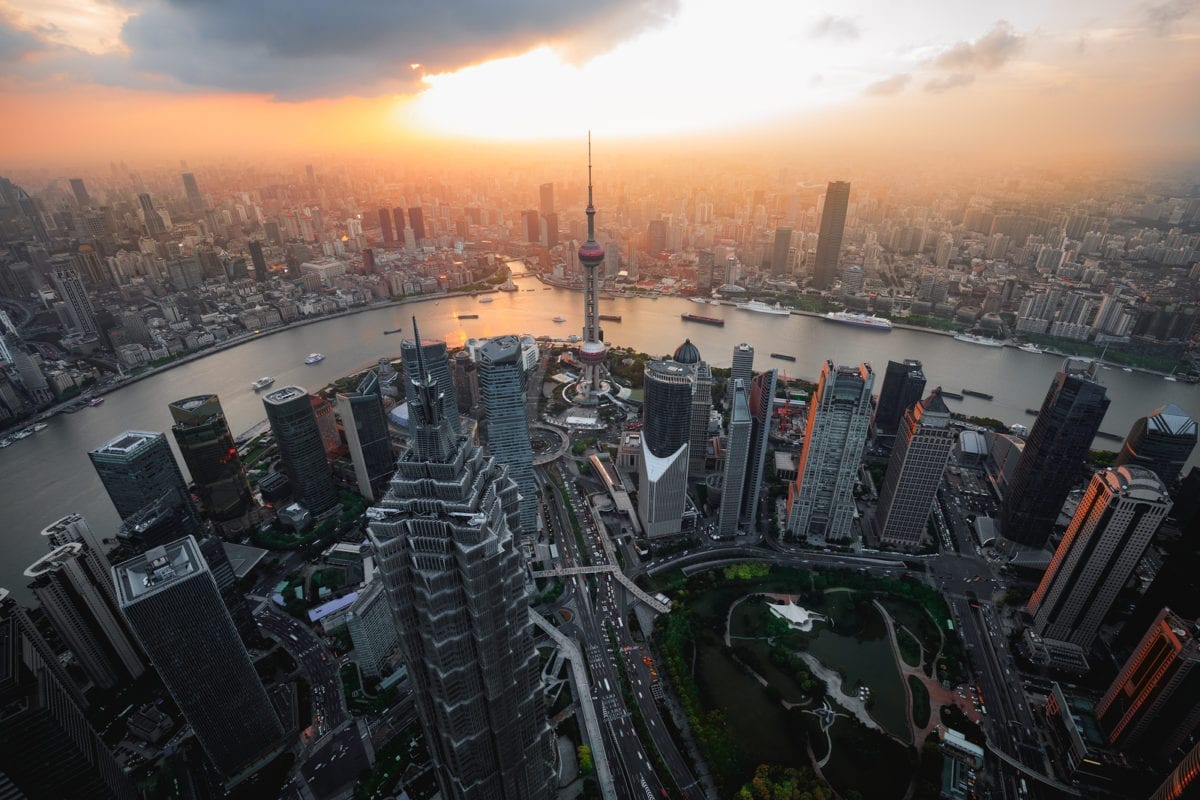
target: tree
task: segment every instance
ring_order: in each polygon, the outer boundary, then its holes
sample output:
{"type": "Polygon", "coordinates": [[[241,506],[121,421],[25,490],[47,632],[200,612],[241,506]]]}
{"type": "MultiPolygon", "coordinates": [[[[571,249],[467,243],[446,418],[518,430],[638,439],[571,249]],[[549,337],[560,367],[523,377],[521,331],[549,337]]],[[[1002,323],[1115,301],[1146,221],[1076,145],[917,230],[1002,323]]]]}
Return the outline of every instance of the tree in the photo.
{"type": "Polygon", "coordinates": [[[586,745],[581,745],[577,747],[577,753],[579,764],[579,768],[582,774],[586,775],[591,774],[594,770],[594,762],[590,746],[586,745]]]}

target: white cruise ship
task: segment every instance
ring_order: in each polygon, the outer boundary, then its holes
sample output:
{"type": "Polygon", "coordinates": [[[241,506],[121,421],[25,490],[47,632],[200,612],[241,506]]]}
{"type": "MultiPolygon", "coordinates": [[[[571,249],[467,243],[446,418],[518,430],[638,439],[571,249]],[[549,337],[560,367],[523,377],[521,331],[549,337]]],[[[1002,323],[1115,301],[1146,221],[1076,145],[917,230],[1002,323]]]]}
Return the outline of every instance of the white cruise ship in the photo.
{"type": "Polygon", "coordinates": [[[845,311],[839,312],[829,312],[824,315],[825,320],[883,331],[892,331],[892,324],[889,320],[877,316],[845,311]]]}
{"type": "Polygon", "coordinates": [[[257,392],[272,385],[275,381],[275,378],[270,376],[263,376],[256,380],[251,385],[253,390],[257,392]]]}
{"type": "Polygon", "coordinates": [[[984,346],[995,347],[1004,347],[1008,341],[969,333],[963,333],[955,336],[955,340],[984,346]]]}
{"type": "Polygon", "coordinates": [[[1024,352],[1035,354],[1044,354],[1045,351],[1041,348],[1031,343],[1027,343],[1019,346],[1018,349],[1024,352]]]}
{"type": "Polygon", "coordinates": [[[772,306],[760,301],[752,300],[745,303],[736,304],[737,308],[754,312],[779,315],[790,315],[790,310],[783,307],[777,302],[772,306]]]}

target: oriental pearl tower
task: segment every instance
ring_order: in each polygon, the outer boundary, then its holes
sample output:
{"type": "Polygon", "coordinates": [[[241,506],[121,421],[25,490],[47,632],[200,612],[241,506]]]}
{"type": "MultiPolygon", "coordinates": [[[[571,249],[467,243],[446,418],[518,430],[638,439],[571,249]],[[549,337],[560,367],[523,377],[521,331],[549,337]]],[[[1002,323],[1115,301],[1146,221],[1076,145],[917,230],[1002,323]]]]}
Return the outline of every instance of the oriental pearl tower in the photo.
{"type": "Polygon", "coordinates": [[[584,366],[584,376],[577,393],[577,402],[586,405],[598,405],[602,390],[601,369],[606,357],[607,347],[603,340],[603,334],[599,326],[597,272],[605,257],[605,250],[595,239],[595,209],[593,204],[592,187],[591,146],[589,131],[588,142],[588,171],[587,240],[579,248],[578,257],[583,269],[584,279],[584,326],[582,332],[583,343],[579,349],[579,358],[584,366]]]}

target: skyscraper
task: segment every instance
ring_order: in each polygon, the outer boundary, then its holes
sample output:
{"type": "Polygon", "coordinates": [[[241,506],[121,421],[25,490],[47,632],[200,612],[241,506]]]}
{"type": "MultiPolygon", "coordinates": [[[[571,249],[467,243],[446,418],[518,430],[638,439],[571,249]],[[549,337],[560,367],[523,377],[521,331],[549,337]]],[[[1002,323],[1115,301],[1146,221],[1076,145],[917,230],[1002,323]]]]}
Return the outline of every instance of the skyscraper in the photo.
{"type": "Polygon", "coordinates": [[[71,266],[64,265],[50,273],[56,290],[63,302],[70,322],[69,326],[73,333],[78,333],[86,337],[94,337],[98,332],[94,311],[87,291],[78,272],[71,266]]]}
{"type": "Polygon", "coordinates": [[[168,407],[174,423],[172,431],[183,460],[190,473],[205,514],[214,521],[228,521],[243,516],[253,505],[251,490],[232,434],[229,428],[217,395],[209,394],[186,398],[172,403],[168,407]]]}
{"type": "Polygon", "coordinates": [[[710,250],[701,250],[698,255],[697,270],[697,291],[700,296],[707,296],[712,293],[714,280],[715,258],[715,254],[710,250]]]}
{"type": "Polygon", "coordinates": [[[426,232],[423,217],[423,210],[419,207],[411,207],[408,211],[409,228],[413,231],[415,240],[414,244],[419,245],[423,242],[426,237],[426,232]]]}
{"type": "Polygon", "coordinates": [[[736,536],[739,522],[752,435],[752,420],[746,387],[741,379],[735,379],[733,400],[730,419],[728,440],[725,451],[725,466],[721,496],[721,504],[718,521],[718,535],[725,537],[736,536]]]}
{"type": "Polygon", "coordinates": [[[266,282],[268,279],[267,267],[264,255],[262,243],[257,240],[250,240],[247,245],[254,271],[255,280],[261,282],[266,282]]]}
{"type": "Polygon", "coordinates": [[[701,479],[705,476],[706,464],[708,452],[708,437],[709,421],[712,410],[712,386],[713,382],[711,370],[706,362],[700,360],[694,364],[693,375],[693,387],[689,429],[689,460],[688,473],[690,478],[701,479]]]}
{"type": "Polygon", "coordinates": [[[41,244],[46,245],[50,244],[50,238],[37,203],[19,186],[14,189],[16,203],[32,229],[35,239],[41,244]]]}
{"type": "Polygon", "coordinates": [[[189,505],[185,482],[164,435],[145,431],[126,431],[89,452],[89,457],[115,508],[124,521],[132,517],[165,495],[172,504],[189,505]]]}
{"type": "Polygon", "coordinates": [[[199,214],[204,211],[204,202],[194,175],[194,173],[182,173],[182,181],[189,204],[193,212],[199,214]]]}
{"type": "Polygon", "coordinates": [[[397,207],[392,209],[393,226],[393,230],[396,243],[401,244],[405,244],[405,217],[403,208],[397,207]]]}
{"type": "Polygon", "coordinates": [[[805,438],[795,482],[789,486],[787,530],[791,537],[837,543],[853,540],[852,522],[855,516],[853,490],[870,420],[873,373],[868,365],[834,367],[833,361],[825,361],[816,391],[810,399],[805,438]]]}
{"type": "Polygon", "coordinates": [[[539,208],[540,214],[544,216],[555,213],[554,190],[554,183],[542,183],[539,188],[539,208]]]}
{"type": "Polygon", "coordinates": [[[837,181],[828,183],[819,229],[819,234],[814,264],[813,287],[826,290],[832,286],[837,270],[847,213],[850,190],[850,183],[837,181]]]}
{"type": "Polygon", "coordinates": [[[316,517],[331,511],[338,505],[338,495],[326,456],[326,450],[309,395],[303,388],[293,385],[270,392],[263,399],[268,421],[277,443],[285,473],[289,478],[292,496],[316,517]]]}
{"type": "Polygon", "coordinates": [[[91,204],[91,200],[82,178],[71,178],[69,182],[74,196],[80,208],[88,208],[91,204]]]}
{"type": "Polygon", "coordinates": [[[394,243],[391,212],[386,208],[379,208],[377,213],[380,224],[383,243],[389,245],[394,243]]]}
{"type": "Polygon", "coordinates": [[[383,669],[388,659],[397,648],[398,640],[395,621],[382,581],[371,581],[359,595],[345,615],[346,627],[354,647],[356,661],[364,674],[376,678],[385,676],[383,669]]]}
{"type": "Polygon", "coordinates": [[[517,486],[502,465],[464,437],[457,436],[445,415],[436,378],[420,366],[406,374],[416,400],[409,408],[413,424],[412,447],[401,456],[387,494],[372,510],[368,534],[389,600],[441,794],[448,800],[546,800],[553,796],[555,782],[551,767],[553,739],[545,719],[536,652],[533,647],[522,555],[516,541],[520,512],[517,486]]]}
{"type": "Polygon", "coordinates": [[[745,496],[741,505],[743,521],[752,527],[756,522],[760,503],[765,463],[777,378],[777,370],[772,369],[755,375],[750,381],[748,395],[748,402],[752,420],[751,443],[747,463],[747,477],[745,483],[745,496]]]}
{"type": "Polygon", "coordinates": [[[536,537],[539,504],[532,464],[532,450],[526,411],[526,382],[521,356],[521,344],[518,337],[509,334],[488,340],[477,352],[479,388],[487,427],[488,449],[494,459],[507,467],[509,477],[517,483],[520,493],[520,531],[513,531],[527,537],[536,537]]]}
{"type": "Polygon", "coordinates": [[[541,242],[540,231],[540,216],[536,210],[526,210],[522,212],[522,232],[526,241],[535,244],[541,242]]]}
{"type": "Polygon", "coordinates": [[[164,234],[166,230],[165,224],[161,216],[154,207],[151,197],[148,193],[138,193],[138,203],[143,216],[144,225],[147,233],[151,238],[164,234]]]}
{"type": "Polygon", "coordinates": [[[378,374],[373,370],[365,374],[354,392],[337,394],[337,408],[342,418],[346,439],[360,492],[363,496],[372,501],[381,496],[394,470],[395,459],[392,453],[387,421],[382,399],[378,374]]]}
{"type": "Polygon", "coordinates": [[[463,433],[457,409],[458,405],[445,342],[437,340],[424,339],[421,343],[421,353],[419,359],[416,345],[412,339],[406,339],[401,342],[401,360],[405,374],[404,378],[406,397],[410,410],[417,397],[410,378],[419,376],[422,368],[419,360],[423,358],[423,369],[428,370],[435,380],[442,398],[442,414],[450,423],[456,435],[463,433]]]}
{"type": "Polygon", "coordinates": [[[237,781],[282,749],[284,729],[219,594],[217,585],[196,541],[190,536],[150,550],[113,568],[112,575],[121,610],[216,770],[230,783],[237,781]]]}
{"type": "Polygon", "coordinates": [[[874,426],[877,436],[881,434],[889,438],[895,436],[906,410],[922,398],[926,381],[920,360],[906,359],[901,362],[889,361],[887,366],[874,417],[874,426]]]}
{"type": "Polygon", "coordinates": [[[790,275],[789,264],[789,252],[791,247],[792,229],[788,227],[780,227],[775,230],[771,264],[771,274],[776,277],[782,277],[790,275]]]}
{"type": "Polygon", "coordinates": [[[753,374],[754,348],[746,343],[739,343],[733,348],[730,374],[728,380],[725,400],[727,408],[732,408],[733,392],[735,382],[741,379],[748,392],[753,374]]]}
{"type": "Polygon", "coordinates": [[[1200,725],[1200,627],[1195,621],[1185,619],[1165,607],[1155,619],[1110,686],[1096,709],[1097,718],[1112,744],[1124,750],[1140,751],[1166,760],[1177,748],[1189,744],[1200,725]]]}
{"type": "Polygon", "coordinates": [[[647,361],[645,367],[638,497],[638,513],[647,536],[652,537],[679,533],[686,504],[690,419],[693,391],[693,364],[700,362],[699,353],[691,342],[685,342],[676,352],[676,357],[684,360],[647,361]]]}
{"type": "Polygon", "coordinates": [[[30,587],[60,636],[75,655],[88,677],[99,687],[110,688],[129,678],[138,678],[146,669],[137,650],[131,642],[117,610],[106,560],[83,535],[88,529],[82,518],[75,515],[54,523],[42,532],[54,548],[26,570],[25,576],[32,579],[30,587]]]}
{"type": "Polygon", "coordinates": [[[1200,740],[1198,740],[1152,795],[1149,800],[1195,800],[1200,784],[1200,740]]]}
{"type": "Polygon", "coordinates": [[[1077,480],[1083,463],[1110,402],[1104,386],[1095,381],[1096,363],[1067,359],[1051,384],[1026,443],[1019,463],[1003,499],[1002,512],[1003,536],[1011,541],[1037,548],[1045,546],[1068,493],[1077,480]]]}
{"type": "Polygon", "coordinates": [[[69,681],[51,650],[24,612],[9,596],[7,591],[0,588],[0,774],[17,793],[5,797],[51,800],[66,798],[111,798],[115,800],[134,800],[139,796],[83,713],[81,696],[69,681]]]}
{"type": "Polygon", "coordinates": [[[1197,442],[1197,423],[1176,404],[1167,404],[1134,422],[1115,461],[1113,466],[1136,465],[1149,469],[1156,474],[1168,488],[1173,487],[1197,442]]]}
{"type": "Polygon", "coordinates": [[[952,449],[957,439],[957,430],[949,427],[951,413],[937,390],[906,410],[881,489],[875,515],[876,526],[882,544],[914,550],[920,545],[926,530],[926,525],[952,449]]]}
{"type": "Polygon", "coordinates": [[[590,132],[588,142],[588,204],[585,211],[587,218],[587,240],[579,247],[578,258],[583,270],[584,284],[584,324],[582,332],[583,342],[578,351],[580,360],[584,363],[584,377],[579,398],[580,402],[591,405],[599,404],[602,390],[601,371],[607,352],[598,318],[599,280],[598,272],[605,257],[604,247],[595,240],[595,210],[593,198],[590,132]]]}
{"type": "Polygon", "coordinates": [[[1154,473],[1136,465],[1100,471],[1092,479],[1061,542],[1028,605],[1037,633],[1046,638],[1068,641],[1086,650],[1090,649],[1102,621],[1148,546],[1152,536],[1171,507],[1166,488],[1154,473]]]}

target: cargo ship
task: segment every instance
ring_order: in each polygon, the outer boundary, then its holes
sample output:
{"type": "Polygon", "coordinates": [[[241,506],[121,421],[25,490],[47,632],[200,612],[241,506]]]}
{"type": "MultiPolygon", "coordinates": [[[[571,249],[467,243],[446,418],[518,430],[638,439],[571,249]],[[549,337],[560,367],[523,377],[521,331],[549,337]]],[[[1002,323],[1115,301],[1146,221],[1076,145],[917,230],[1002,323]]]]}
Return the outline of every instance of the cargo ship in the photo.
{"type": "Polygon", "coordinates": [[[394,329],[386,330],[383,332],[386,336],[387,335],[398,333],[401,333],[403,329],[401,328],[394,329]]]}
{"type": "Polygon", "coordinates": [[[988,400],[994,400],[994,395],[965,388],[961,390],[963,395],[988,400]]]}
{"type": "Polygon", "coordinates": [[[622,315],[601,314],[597,316],[599,320],[603,321],[622,322],[622,315]]]}
{"type": "Polygon", "coordinates": [[[825,320],[883,331],[888,331],[892,330],[892,324],[889,320],[877,316],[845,311],[839,312],[829,312],[824,315],[825,320]]]}
{"type": "Polygon", "coordinates": [[[945,390],[941,390],[940,394],[942,397],[959,401],[962,401],[964,398],[963,394],[953,392],[945,390]]]}
{"type": "Polygon", "coordinates": [[[680,315],[682,320],[695,322],[722,327],[725,325],[725,320],[720,318],[710,317],[701,315],[684,313],[680,315]]]}
{"type": "Polygon", "coordinates": [[[791,362],[795,362],[797,360],[795,356],[779,353],[769,353],[770,357],[787,361],[791,362]]]}
{"type": "Polygon", "coordinates": [[[460,320],[469,319],[478,319],[480,315],[476,314],[458,314],[456,318],[460,320]]]}

